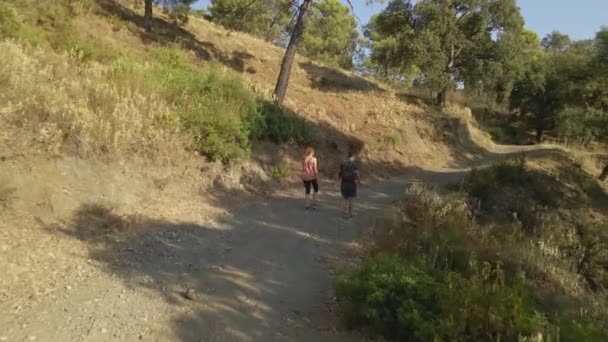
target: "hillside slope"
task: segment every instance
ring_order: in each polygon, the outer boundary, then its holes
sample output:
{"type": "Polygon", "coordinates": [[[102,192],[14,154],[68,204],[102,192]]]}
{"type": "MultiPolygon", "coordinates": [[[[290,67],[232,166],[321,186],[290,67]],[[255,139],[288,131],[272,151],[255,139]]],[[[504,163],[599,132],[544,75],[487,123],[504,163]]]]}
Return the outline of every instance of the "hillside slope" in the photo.
{"type": "MultiPolygon", "coordinates": [[[[331,182],[322,182],[323,205],[318,213],[301,211],[298,165],[301,146],[288,141],[281,144],[266,139],[253,141],[251,156],[229,165],[207,159],[191,149],[192,136],[175,125],[178,104],[169,102],[158,83],[184,80],[170,77],[175,72],[192,71],[234,89],[233,77],[262,100],[269,100],[283,50],[241,33],[229,32],[211,23],[192,18],[186,27],[178,27],[161,15],[155,21],[151,35],[143,30],[141,9],[131,9],[126,1],[81,1],[85,9],[75,12],[65,32],[52,11],[34,14],[16,9],[23,22],[35,14],[39,31],[32,37],[52,41],[35,48],[17,39],[0,42],[0,82],[6,90],[0,97],[0,283],[0,340],[78,341],[137,340],[197,341],[202,340],[337,340],[332,312],[323,303],[332,298],[327,263],[350,256],[348,248],[363,230],[372,224],[377,214],[403,193],[403,187],[412,182],[439,184],[460,179],[472,164],[499,160],[527,148],[494,146],[485,133],[477,130],[468,110],[454,106],[443,113],[417,99],[399,97],[391,89],[341,70],[332,69],[298,56],[286,101],[287,115],[300,118],[316,133],[312,145],[317,149],[323,175],[332,175],[348,149],[360,150],[365,178],[400,177],[365,183],[358,217],[351,224],[339,220],[339,197],[331,182]],[[144,77],[154,71],[168,78],[144,77]],[[123,75],[141,77],[124,80],[123,75]]],[[[347,341],[357,338],[351,334],[338,334],[347,341]]]]}
{"type": "MultiPolygon", "coordinates": [[[[451,161],[450,148],[441,140],[432,118],[427,117],[431,110],[421,101],[410,103],[401,100],[388,88],[350,73],[321,65],[298,55],[292,71],[286,106],[293,113],[306,119],[318,134],[317,148],[327,155],[325,159],[334,158],[338,151],[342,156],[350,146],[361,149],[363,157],[374,163],[390,165],[424,164],[436,165],[451,161]]],[[[236,74],[258,96],[269,100],[274,86],[284,50],[261,40],[238,32],[230,32],[218,26],[200,19],[192,18],[184,29],[163,20],[156,20],[153,34],[146,34],[141,25],[141,13],[112,0],[100,1],[99,16],[83,18],[77,23],[80,30],[118,49],[142,54],[152,46],[180,46],[190,54],[193,62],[200,65],[221,64],[227,72],[236,74]],[[112,18],[111,24],[106,18],[112,18]]]]}

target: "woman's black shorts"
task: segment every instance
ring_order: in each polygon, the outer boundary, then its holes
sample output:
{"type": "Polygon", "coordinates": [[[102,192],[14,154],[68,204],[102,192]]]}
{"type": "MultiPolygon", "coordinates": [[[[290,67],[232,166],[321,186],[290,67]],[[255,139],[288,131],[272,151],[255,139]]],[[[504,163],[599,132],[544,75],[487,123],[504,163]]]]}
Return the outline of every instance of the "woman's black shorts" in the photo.
{"type": "Polygon", "coordinates": [[[311,188],[313,188],[315,193],[317,193],[319,192],[319,188],[318,184],[317,179],[313,179],[315,180],[305,181],[303,181],[306,193],[306,194],[310,194],[311,192],[311,188]]]}

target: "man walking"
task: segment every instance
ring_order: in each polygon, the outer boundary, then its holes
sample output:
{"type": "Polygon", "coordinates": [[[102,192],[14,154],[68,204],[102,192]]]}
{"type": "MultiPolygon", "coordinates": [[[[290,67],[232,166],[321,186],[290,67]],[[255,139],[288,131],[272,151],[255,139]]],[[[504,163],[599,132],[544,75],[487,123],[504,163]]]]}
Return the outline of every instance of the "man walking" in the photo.
{"type": "Polygon", "coordinates": [[[353,152],[349,152],[348,159],[340,165],[340,171],[339,169],[338,177],[341,183],[341,193],[344,199],[345,209],[345,218],[350,219],[352,218],[353,206],[353,201],[357,195],[357,189],[360,184],[360,177],[358,165],[355,161],[355,157],[353,152]]]}

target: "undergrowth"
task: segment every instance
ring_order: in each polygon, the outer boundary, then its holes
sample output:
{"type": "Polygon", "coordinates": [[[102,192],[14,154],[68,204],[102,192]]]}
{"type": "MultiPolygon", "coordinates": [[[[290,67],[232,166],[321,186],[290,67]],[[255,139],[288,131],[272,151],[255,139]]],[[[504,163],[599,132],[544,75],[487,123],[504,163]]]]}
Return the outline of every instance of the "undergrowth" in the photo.
{"type": "Polygon", "coordinates": [[[443,198],[425,187],[413,186],[405,199],[386,220],[374,229],[375,246],[371,257],[361,266],[339,277],[334,284],[347,322],[354,327],[365,326],[390,339],[413,341],[606,341],[608,312],[601,303],[606,299],[608,253],[607,226],[569,206],[578,201],[591,209],[595,204],[581,192],[582,182],[563,185],[552,176],[529,167],[523,158],[472,171],[458,191],[443,198]]]}
{"type": "Polygon", "coordinates": [[[111,79],[127,88],[143,88],[158,94],[175,109],[182,123],[182,127],[194,138],[193,147],[207,155],[210,159],[230,162],[246,156],[250,153],[252,144],[259,139],[268,139],[278,142],[288,142],[299,144],[307,143],[312,136],[310,127],[303,119],[288,115],[278,106],[256,98],[241,82],[238,78],[231,76],[216,65],[203,69],[194,66],[183,53],[171,48],[156,48],[148,55],[148,65],[139,64],[129,58],[122,58],[109,73],[111,79]]]}
{"type": "Polygon", "coordinates": [[[447,271],[438,271],[422,263],[408,262],[396,256],[378,254],[363,264],[361,268],[338,279],[336,283],[336,291],[339,296],[349,299],[351,305],[346,308],[351,324],[362,323],[369,324],[376,331],[391,339],[413,341],[490,341],[497,340],[512,341],[521,336],[532,336],[541,331],[545,322],[544,317],[527,302],[526,294],[521,281],[512,285],[504,286],[504,273],[500,266],[487,263],[473,269],[470,276],[464,276],[460,273],[447,271]]]}

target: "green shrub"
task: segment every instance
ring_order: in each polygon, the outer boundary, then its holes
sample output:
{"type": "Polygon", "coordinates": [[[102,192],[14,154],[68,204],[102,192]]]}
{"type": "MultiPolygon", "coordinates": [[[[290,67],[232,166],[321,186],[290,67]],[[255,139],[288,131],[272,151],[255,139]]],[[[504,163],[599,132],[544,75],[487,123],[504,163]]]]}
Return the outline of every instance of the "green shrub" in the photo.
{"type": "Polygon", "coordinates": [[[26,21],[22,20],[23,15],[21,14],[12,7],[4,3],[0,3],[0,39],[5,38],[13,38],[18,40],[22,40],[31,44],[38,45],[44,44],[46,41],[46,36],[45,32],[26,21]]]}
{"type": "Polygon", "coordinates": [[[393,148],[395,148],[402,143],[402,137],[400,133],[398,132],[394,132],[383,136],[382,141],[389,146],[393,148]]]}
{"type": "MultiPolygon", "coordinates": [[[[249,154],[252,139],[260,135],[264,125],[263,118],[257,107],[257,101],[253,94],[244,87],[239,80],[222,71],[217,67],[213,67],[203,70],[198,69],[191,64],[183,54],[169,48],[160,48],[154,50],[151,56],[152,65],[150,69],[145,71],[144,78],[156,88],[168,102],[174,105],[186,130],[191,133],[194,138],[194,147],[207,155],[214,160],[219,160],[227,163],[249,154]]],[[[123,63],[120,67],[124,69],[129,69],[129,63],[123,63]]]]}
{"type": "Polygon", "coordinates": [[[285,113],[280,107],[273,103],[262,101],[258,107],[264,118],[264,128],[259,137],[269,139],[277,143],[289,143],[304,144],[311,143],[314,138],[314,135],[310,126],[304,119],[285,113]]]}
{"type": "Polygon", "coordinates": [[[493,268],[488,264],[470,277],[465,277],[455,272],[439,272],[427,267],[404,262],[397,257],[380,254],[365,262],[359,269],[338,278],[335,283],[336,292],[339,298],[347,302],[345,309],[349,323],[369,325],[374,331],[392,339],[416,341],[494,341],[498,339],[508,341],[516,340],[520,336],[530,336],[542,330],[543,317],[526,304],[526,297],[521,284],[505,287],[500,268],[493,268]]]}
{"type": "Polygon", "coordinates": [[[593,141],[601,140],[605,140],[608,135],[608,113],[601,110],[590,108],[573,108],[569,107],[560,112],[556,121],[557,125],[557,132],[561,138],[571,143],[579,143],[585,145],[593,141]]]}
{"type": "Polygon", "coordinates": [[[21,27],[21,23],[14,9],[5,4],[0,2],[0,38],[14,38],[18,36],[21,27]]]}
{"type": "MultiPolygon", "coordinates": [[[[83,45],[91,46],[96,43],[89,37],[83,37],[79,31],[74,27],[73,18],[80,13],[90,12],[95,5],[94,0],[67,0],[45,1],[14,0],[10,7],[0,2],[0,37],[10,37],[34,45],[45,46],[49,45],[60,52],[67,51],[72,53],[76,41],[83,45]]],[[[97,49],[96,54],[105,56],[108,52],[103,49],[97,49]]]]}
{"type": "MultiPolygon", "coordinates": [[[[528,300],[528,291],[560,281],[576,282],[584,278],[591,288],[606,288],[608,284],[605,268],[608,258],[605,225],[585,226],[579,221],[576,229],[555,210],[520,212],[521,216],[534,217],[535,234],[528,234],[509,216],[509,222],[482,224],[474,221],[466,190],[444,198],[424,187],[413,186],[395,212],[374,230],[376,256],[369,259],[359,268],[339,277],[334,284],[338,297],[342,302],[346,321],[353,327],[366,326],[390,339],[413,341],[555,341],[607,341],[598,323],[604,315],[596,305],[606,301],[599,297],[583,307],[590,311],[579,317],[577,306],[573,313],[566,306],[556,309],[543,292],[536,293],[534,303],[528,300]],[[581,265],[578,271],[569,271],[574,264],[581,265]]],[[[487,195],[493,200],[506,202],[499,209],[508,213],[510,202],[521,202],[522,210],[545,200],[531,193],[541,186],[552,187],[542,175],[526,168],[524,160],[480,170],[474,185],[489,184],[495,193],[487,195]]],[[[573,301],[569,304],[580,305],[580,300],[573,301]]],[[[490,213],[492,218],[497,215],[497,211],[490,213]]]]}
{"type": "Polygon", "coordinates": [[[289,164],[285,161],[281,161],[271,169],[271,174],[272,178],[278,181],[281,181],[285,179],[289,176],[289,164]]]}
{"type": "Polygon", "coordinates": [[[603,333],[596,327],[588,323],[580,322],[573,320],[566,319],[560,323],[559,328],[559,334],[560,338],[559,341],[566,342],[577,342],[581,341],[590,342],[598,342],[605,341],[608,337],[603,333]]]}
{"type": "Polygon", "coordinates": [[[124,56],[116,61],[108,75],[112,80],[127,89],[134,88],[146,88],[150,92],[158,92],[165,100],[173,105],[180,118],[182,125],[194,138],[193,148],[202,152],[212,159],[227,163],[246,156],[250,153],[252,143],[259,139],[268,139],[280,143],[288,142],[302,144],[310,142],[313,137],[312,130],[305,120],[286,114],[274,104],[256,99],[253,93],[246,89],[238,79],[222,71],[220,67],[213,66],[205,69],[200,69],[194,66],[185,54],[176,49],[167,47],[153,49],[148,58],[149,66],[145,67],[130,58],[124,56]]]}
{"type": "Polygon", "coordinates": [[[460,198],[449,201],[445,201],[432,191],[424,187],[416,186],[409,190],[407,198],[402,202],[395,220],[380,227],[376,235],[379,250],[396,253],[402,257],[422,262],[432,267],[444,268],[448,267],[453,270],[468,272],[473,250],[468,239],[473,224],[469,218],[469,212],[465,202],[460,198]]]}
{"type": "Polygon", "coordinates": [[[560,197],[555,186],[555,179],[535,171],[528,169],[526,165],[525,156],[522,156],[515,161],[507,161],[498,163],[486,168],[480,169],[474,168],[465,179],[463,188],[470,199],[479,202],[481,213],[488,217],[497,217],[515,212],[527,228],[537,225],[538,216],[544,209],[556,207],[560,197]]]}
{"type": "Polygon", "coordinates": [[[117,51],[103,43],[93,37],[81,37],[77,35],[74,35],[67,44],[70,46],[68,51],[71,58],[78,63],[84,63],[92,61],[107,63],[117,59],[119,55],[117,51]]]}
{"type": "Polygon", "coordinates": [[[504,143],[508,141],[508,136],[504,129],[502,127],[490,126],[492,127],[487,127],[486,130],[491,136],[493,141],[500,143],[504,143]]]}

